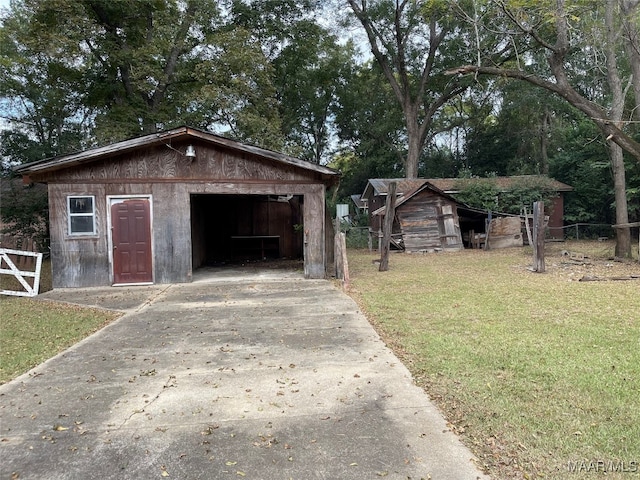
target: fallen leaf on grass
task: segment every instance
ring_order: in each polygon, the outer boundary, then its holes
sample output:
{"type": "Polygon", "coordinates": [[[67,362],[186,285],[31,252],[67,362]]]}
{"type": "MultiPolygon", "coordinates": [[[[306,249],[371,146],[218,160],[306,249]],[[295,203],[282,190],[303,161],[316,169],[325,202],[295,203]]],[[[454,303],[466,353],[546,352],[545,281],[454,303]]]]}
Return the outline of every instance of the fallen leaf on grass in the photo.
{"type": "Polygon", "coordinates": [[[64,427],[60,425],[55,425],[53,428],[53,430],[58,431],[65,431],[70,429],[68,427],[64,427]]]}

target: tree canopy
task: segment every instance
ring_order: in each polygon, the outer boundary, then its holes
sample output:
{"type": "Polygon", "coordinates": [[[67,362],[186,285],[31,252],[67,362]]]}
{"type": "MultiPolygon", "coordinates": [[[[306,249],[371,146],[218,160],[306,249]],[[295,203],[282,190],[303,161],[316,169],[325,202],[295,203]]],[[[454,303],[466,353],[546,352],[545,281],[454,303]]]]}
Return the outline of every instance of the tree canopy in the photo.
{"type": "Polygon", "coordinates": [[[186,124],[341,169],[343,176],[338,195],[344,198],[362,190],[368,178],[507,175],[546,173],[576,188],[566,201],[567,218],[620,224],[638,217],[640,204],[640,0],[501,0],[493,3],[480,0],[233,0],[14,0],[0,18],[0,153],[5,176],[11,166],[186,124]]]}

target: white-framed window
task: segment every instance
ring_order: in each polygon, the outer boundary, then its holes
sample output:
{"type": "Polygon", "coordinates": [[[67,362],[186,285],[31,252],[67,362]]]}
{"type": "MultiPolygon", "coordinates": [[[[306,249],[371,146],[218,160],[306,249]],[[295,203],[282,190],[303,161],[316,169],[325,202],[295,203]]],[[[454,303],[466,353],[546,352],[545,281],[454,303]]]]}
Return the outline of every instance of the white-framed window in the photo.
{"type": "Polygon", "coordinates": [[[68,196],[68,229],[69,235],[94,235],[96,232],[95,205],[95,196],[68,196]]]}

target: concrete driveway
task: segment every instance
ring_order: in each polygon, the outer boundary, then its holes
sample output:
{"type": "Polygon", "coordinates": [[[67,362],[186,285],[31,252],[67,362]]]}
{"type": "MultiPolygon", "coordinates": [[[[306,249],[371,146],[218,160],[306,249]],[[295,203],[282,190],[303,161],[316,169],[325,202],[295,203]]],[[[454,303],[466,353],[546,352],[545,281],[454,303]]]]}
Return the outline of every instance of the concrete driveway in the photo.
{"type": "Polygon", "coordinates": [[[160,479],[219,479],[228,478],[271,479],[486,479],[475,466],[471,453],[461,445],[423,391],[414,385],[406,368],[385,346],[352,300],[328,281],[305,280],[296,272],[225,270],[195,279],[194,283],[162,286],[52,291],[41,298],[126,310],[126,314],[114,323],[0,389],[0,479],[160,479]]]}

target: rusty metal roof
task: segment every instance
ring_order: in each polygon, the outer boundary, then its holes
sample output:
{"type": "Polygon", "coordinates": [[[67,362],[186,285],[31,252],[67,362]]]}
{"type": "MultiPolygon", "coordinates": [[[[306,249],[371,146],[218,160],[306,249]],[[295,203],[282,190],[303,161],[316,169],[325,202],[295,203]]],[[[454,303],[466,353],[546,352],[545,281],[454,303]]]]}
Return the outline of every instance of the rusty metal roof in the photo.
{"type": "Polygon", "coordinates": [[[366,198],[372,192],[376,195],[382,196],[387,195],[389,185],[392,181],[397,183],[397,195],[400,196],[404,195],[420,188],[427,182],[437,189],[445,193],[457,193],[467,184],[478,182],[488,182],[493,184],[502,191],[507,191],[515,186],[519,183],[545,183],[552,189],[559,192],[566,192],[573,191],[572,187],[554,179],[544,175],[521,175],[519,176],[489,177],[485,178],[476,177],[467,179],[461,178],[452,178],[408,179],[404,178],[392,179],[369,179],[364,191],[361,197],[366,198]]]}
{"type": "Polygon", "coordinates": [[[390,182],[396,182],[397,186],[396,194],[400,196],[405,193],[418,188],[428,181],[427,179],[414,179],[399,178],[395,179],[369,179],[361,198],[367,198],[369,193],[373,190],[374,195],[387,195],[390,182]]]}
{"type": "Polygon", "coordinates": [[[519,184],[526,183],[536,184],[537,183],[543,183],[549,186],[553,190],[560,192],[574,191],[572,187],[545,175],[520,175],[518,176],[488,177],[486,178],[475,177],[466,179],[462,178],[437,178],[425,180],[446,193],[451,193],[458,192],[466,185],[478,182],[486,182],[494,185],[502,191],[507,191],[519,184]]]}
{"type": "Polygon", "coordinates": [[[364,199],[358,194],[354,194],[356,195],[351,195],[350,197],[358,209],[366,209],[367,207],[367,203],[366,199],[364,199]]]}

